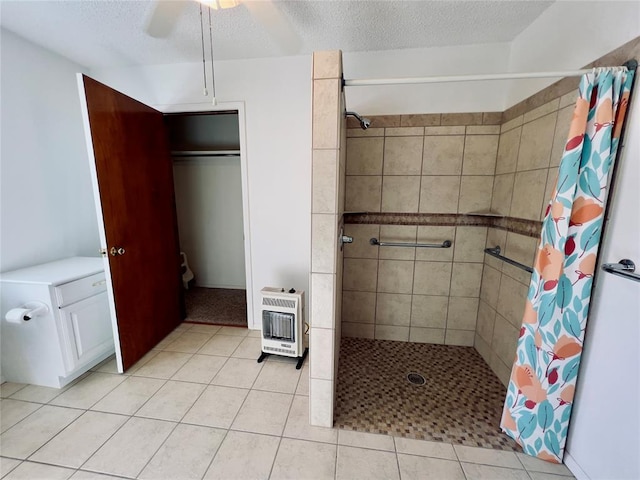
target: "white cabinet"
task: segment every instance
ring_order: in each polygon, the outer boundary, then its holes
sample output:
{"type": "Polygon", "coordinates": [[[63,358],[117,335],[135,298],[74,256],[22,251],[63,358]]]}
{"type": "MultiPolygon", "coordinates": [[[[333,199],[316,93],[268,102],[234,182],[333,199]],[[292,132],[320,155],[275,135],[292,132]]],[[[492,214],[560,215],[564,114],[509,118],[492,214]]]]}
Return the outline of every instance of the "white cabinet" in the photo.
{"type": "Polygon", "coordinates": [[[102,258],[74,257],[55,262],[1,274],[1,311],[2,373],[4,380],[9,381],[54,387],[62,387],[113,353],[114,349],[112,326],[108,304],[102,258]],[[50,309],[46,314],[37,316],[26,322],[10,323],[5,318],[6,313],[13,308],[19,308],[30,302],[42,302],[50,309]]]}

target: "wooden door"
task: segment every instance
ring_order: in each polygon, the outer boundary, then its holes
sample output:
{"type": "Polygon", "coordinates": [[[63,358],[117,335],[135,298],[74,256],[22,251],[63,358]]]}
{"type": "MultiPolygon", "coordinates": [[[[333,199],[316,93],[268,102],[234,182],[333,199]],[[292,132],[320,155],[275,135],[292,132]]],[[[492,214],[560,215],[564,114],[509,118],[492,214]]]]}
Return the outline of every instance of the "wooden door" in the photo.
{"type": "Polygon", "coordinates": [[[78,80],[87,134],[87,143],[93,176],[102,247],[106,247],[105,268],[109,286],[112,315],[115,319],[114,334],[119,371],[124,371],[134,364],[180,323],[184,313],[172,166],[162,114],[143,104],[84,75],[79,75],[78,80]]]}

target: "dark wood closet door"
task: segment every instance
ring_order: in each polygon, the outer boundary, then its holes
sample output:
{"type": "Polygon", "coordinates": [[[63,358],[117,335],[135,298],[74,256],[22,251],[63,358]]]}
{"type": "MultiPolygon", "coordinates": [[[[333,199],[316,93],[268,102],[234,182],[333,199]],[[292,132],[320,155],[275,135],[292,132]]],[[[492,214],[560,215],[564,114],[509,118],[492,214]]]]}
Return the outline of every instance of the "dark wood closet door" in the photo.
{"type": "Polygon", "coordinates": [[[183,303],[172,166],[162,113],[143,104],[86,76],[82,76],[95,163],[116,314],[122,364],[125,370],[135,363],[182,321],[183,303]]]}

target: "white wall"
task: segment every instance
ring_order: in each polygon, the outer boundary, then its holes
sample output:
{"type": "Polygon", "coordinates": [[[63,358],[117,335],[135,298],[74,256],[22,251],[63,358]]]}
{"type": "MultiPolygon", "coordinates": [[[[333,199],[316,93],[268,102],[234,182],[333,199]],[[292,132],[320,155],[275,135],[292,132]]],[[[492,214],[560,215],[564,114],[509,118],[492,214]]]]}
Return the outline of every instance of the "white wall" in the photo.
{"type": "Polygon", "coordinates": [[[174,161],[174,178],[177,216],[181,250],[187,255],[190,268],[194,273],[197,287],[246,289],[241,172],[240,157],[187,157],[174,161]]]}
{"type": "MultiPolygon", "coordinates": [[[[512,41],[509,57],[509,71],[519,72],[565,70],[579,69],[640,35],[640,2],[636,1],[557,1],[548,8],[526,29],[512,41]]],[[[559,79],[515,80],[509,87],[505,109],[517,103],[559,79]]]]}
{"type": "Polygon", "coordinates": [[[99,246],[96,217],[93,202],[75,75],[83,67],[33,44],[1,28],[1,115],[2,119],[0,161],[0,271],[6,271],[74,255],[97,256],[99,246]]]}
{"type": "MultiPolygon", "coordinates": [[[[493,73],[502,73],[507,71],[509,54],[509,43],[495,43],[494,44],[397,50],[372,52],[347,52],[343,54],[344,79],[392,78],[493,73]]],[[[347,109],[366,115],[389,114],[477,112],[503,111],[504,93],[507,86],[507,81],[438,84],[346,87],[347,109]]]]}
{"type": "MultiPolygon", "coordinates": [[[[251,247],[253,284],[247,286],[254,294],[254,321],[260,318],[260,289],[265,286],[280,286],[308,290],[310,253],[311,118],[311,56],[216,62],[216,93],[218,102],[245,101],[251,247]]],[[[211,102],[202,93],[202,63],[190,63],[126,68],[91,70],[90,76],[145,103],[152,105],[201,104],[211,102]]]]}

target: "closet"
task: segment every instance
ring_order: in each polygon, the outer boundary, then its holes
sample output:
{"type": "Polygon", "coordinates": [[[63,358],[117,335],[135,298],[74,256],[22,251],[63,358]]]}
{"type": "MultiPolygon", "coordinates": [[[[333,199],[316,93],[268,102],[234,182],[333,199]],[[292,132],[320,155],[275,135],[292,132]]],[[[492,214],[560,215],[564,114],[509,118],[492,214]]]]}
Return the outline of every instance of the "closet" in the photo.
{"type": "Polygon", "coordinates": [[[165,114],[165,121],[173,165],[175,193],[180,249],[187,261],[183,266],[183,272],[188,266],[195,278],[187,283],[189,277],[185,277],[187,320],[236,325],[246,323],[246,290],[240,150],[239,121],[237,111],[221,111],[217,112],[165,114]]]}

